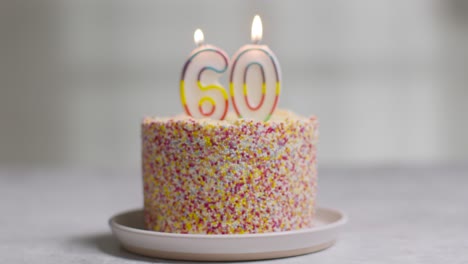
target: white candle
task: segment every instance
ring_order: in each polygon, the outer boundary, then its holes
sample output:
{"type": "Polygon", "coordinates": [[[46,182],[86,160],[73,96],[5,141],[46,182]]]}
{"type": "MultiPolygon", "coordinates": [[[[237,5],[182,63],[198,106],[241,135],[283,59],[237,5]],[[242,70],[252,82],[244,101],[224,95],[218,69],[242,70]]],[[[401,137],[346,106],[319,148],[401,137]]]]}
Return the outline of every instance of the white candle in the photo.
{"type": "Polygon", "coordinates": [[[208,45],[204,44],[204,37],[201,30],[197,29],[194,34],[195,44],[199,46],[192,51],[182,70],[180,88],[180,92],[182,104],[186,113],[195,118],[201,118],[224,119],[228,110],[228,95],[224,87],[218,82],[219,76],[228,69],[229,63],[228,55],[222,50],[212,45],[208,45]]]}
{"type": "Polygon", "coordinates": [[[252,25],[251,37],[253,44],[246,45],[240,48],[233,57],[231,64],[230,81],[230,90],[232,103],[235,111],[240,118],[248,118],[267,121],[271,116],[276,108],[279,99],[281,79],[281,73],[279,64],[277,59],[273,52],[265,45],[259,45],[262,35],[262,24],[259,16],[255,15],[252,25]]]}

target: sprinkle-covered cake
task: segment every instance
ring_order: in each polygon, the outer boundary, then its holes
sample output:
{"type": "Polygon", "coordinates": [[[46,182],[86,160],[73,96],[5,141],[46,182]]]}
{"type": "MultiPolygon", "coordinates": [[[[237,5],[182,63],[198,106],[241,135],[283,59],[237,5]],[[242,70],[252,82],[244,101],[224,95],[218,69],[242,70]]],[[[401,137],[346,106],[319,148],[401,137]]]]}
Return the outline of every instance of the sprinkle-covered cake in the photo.
{"type": "Polygon", "coordinates": [[[229,113],[224,120],[198,119],[185,115],[168,118],[146,117],[142,124],[142,145],[145,225],[150,230],[175,233],[228,234],[258,233],[288,231],[311,227],[313,223],[316,192],[316,145],[318,134],[318,123],[315,117],[307,118],[298,116],[290,112],[277,109],[268,121],[259,121],[251,119],[240,119],[229,113]]]}

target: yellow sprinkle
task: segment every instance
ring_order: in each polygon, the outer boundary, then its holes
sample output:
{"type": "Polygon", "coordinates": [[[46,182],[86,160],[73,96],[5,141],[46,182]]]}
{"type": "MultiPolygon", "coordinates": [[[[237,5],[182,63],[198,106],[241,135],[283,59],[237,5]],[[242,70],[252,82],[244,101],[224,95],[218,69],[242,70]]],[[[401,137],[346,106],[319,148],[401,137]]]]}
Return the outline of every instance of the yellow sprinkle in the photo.
{"type": "Polygon", "coordinates": [[[208,146],[212,146],[212,145],[210,137],[207,136],[203,139],[205,140],[205,144],[208,146]]]}

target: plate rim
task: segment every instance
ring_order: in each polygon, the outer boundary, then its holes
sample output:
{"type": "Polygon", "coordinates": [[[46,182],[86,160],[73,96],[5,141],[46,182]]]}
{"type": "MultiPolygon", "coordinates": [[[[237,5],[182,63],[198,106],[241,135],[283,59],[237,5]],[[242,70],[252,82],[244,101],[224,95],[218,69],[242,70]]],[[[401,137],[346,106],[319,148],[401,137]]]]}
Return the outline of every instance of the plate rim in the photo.
{"type": "Polygon", "coordinates": [[[125,249],[133,253],[149,257],[177,260],[203,262],[215,262],[250,261],[276,259],[284,258],[303,255],[328,249],[336,243],[336,239],[316,245],[310,247],[290,249],[291,250],[279,250],[255,252],[243,253],[196,253],[180,252],[161,250],[147,249],[139,247],[135,247],[128,245],[122,245],[125,249]]]}
{"type": "Polygon", "coordinates": [[[118,230],[135,234],[136,233],[140,235],[151,236],[162,236],[170,238],[191,239],[240,239],[268,237],[275,236],[273,237],[282,236],[295,235],[317,231],[322,231],[339,227],[345,225],[348,221],[348,217],[342,210],[325,207],[319,207],[315,210],[317,215],[319,210],[333,213],[340,216],[339,220],[317,227],[305,228],[296,230],[276,232],[240,234],[188,234],[176,233],[162,232],[140,229],[131,227],[121,224],[116,221],[117,217],[126,214],[145,210],[142,208],[123,211],[112,216],[108,221],[109,226],[118,230]]]}

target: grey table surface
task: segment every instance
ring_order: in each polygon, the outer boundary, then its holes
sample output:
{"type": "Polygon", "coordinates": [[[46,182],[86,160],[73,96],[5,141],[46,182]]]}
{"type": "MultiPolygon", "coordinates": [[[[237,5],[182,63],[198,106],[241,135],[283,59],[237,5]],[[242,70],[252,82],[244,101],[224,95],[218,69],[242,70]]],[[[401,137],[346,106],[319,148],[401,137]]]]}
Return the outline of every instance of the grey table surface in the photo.
{"type": "MultiPolygon", "coordinates": [[[[319,205],[344,210],[348,215],[350,220],[336,245],[318,253],[295,257],[264,261],[274,263],[448,263],[468,263],[468,166],[434,166],[370,168],[319,168],[319,205]]],[[[146,258],[125,251],[112,236],[107,221],[112,215],[128,209],[142,208],[141,178],[139,170],[31,169],[12,169],[0,168],[0,263],[140,263],[144,262],[165,263],[174,261],[146,258]]]]}

